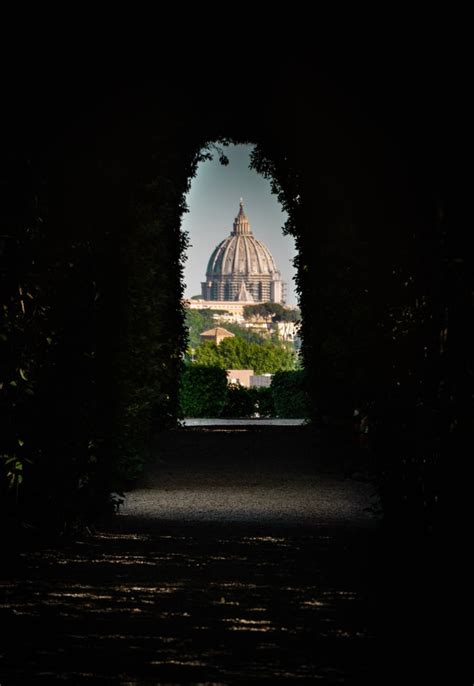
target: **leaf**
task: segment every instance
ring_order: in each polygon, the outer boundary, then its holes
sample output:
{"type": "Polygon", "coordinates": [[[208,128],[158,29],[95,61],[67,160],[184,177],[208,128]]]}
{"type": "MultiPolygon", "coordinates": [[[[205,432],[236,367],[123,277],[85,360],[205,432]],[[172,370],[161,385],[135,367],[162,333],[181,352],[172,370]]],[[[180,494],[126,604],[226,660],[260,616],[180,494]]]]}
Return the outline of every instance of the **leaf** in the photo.
{"type": "Polygon", "coordinates": [[[8,465],[15,463],[17,459],[16,456],[16,455],[12,456],[3,456],[5,459],[5,464],[8,465]]]}
{"type": "Polygon", "coordinates": [[[18,443],[21,447],[22,446],[24,445],[24,441],[22,439],[18,438],[18,443]]]}
{"type": "Polygon", "coordinates": [[[19,370],[19,373],[21,377],[24,381],[27,381],[28,379],[23,369],[21,367],[19,370]]]}

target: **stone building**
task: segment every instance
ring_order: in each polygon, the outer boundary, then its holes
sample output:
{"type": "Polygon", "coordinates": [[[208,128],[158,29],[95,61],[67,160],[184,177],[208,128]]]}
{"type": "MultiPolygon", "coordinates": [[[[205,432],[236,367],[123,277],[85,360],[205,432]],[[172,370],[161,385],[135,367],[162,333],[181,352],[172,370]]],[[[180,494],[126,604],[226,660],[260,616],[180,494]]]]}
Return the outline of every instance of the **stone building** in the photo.
{"type": "Polygon", "coordinates": [[[206,281],[202,283],[202,296],[204,301],[234,302],[245,304],[252,304],[266,302],[285,303],[285,285],[268,248],[253,235],[249,222],[244,212],[242,198],[238,214],[234,221],[232,233],[216,247],[209,260],[206,275],[206,281]]]}

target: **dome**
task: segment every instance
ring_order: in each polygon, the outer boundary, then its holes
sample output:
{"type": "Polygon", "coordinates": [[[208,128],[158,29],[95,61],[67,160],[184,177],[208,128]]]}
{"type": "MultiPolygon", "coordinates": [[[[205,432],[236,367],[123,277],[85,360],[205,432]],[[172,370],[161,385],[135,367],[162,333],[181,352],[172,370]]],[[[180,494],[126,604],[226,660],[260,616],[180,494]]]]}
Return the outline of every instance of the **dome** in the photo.
{"type": "Polygon", "coordinates": [[[234,220],[232,233],[220,243],[212,253],[207,266],[206,275],[206,281],[202,283],[202,292],[204,300],[220,301],[263,302],[282,302],[284,297],[284,286],[274,260],[268,248],[252,234],[250,225],[243,208],[243,202],[241,198],[238,214],[234,220]]]}
{"type": "Polygon", "coordinates": [[[273,258],[268,248],[252,234],[249,223],[243,209],[243,205],[241,201],[238,215],[234,221],[232,233],[216,247],[209,260],[206,273],[206,278],[211,279],[226,275],[243,276],[266,275],[272,275],[278,272],[273,258]]]}

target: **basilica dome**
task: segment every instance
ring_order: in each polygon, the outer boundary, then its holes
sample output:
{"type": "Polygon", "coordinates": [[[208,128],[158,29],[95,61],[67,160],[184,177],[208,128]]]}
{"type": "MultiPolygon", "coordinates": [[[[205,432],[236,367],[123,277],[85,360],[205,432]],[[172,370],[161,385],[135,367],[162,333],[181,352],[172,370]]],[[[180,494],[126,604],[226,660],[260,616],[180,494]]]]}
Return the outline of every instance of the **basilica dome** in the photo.
{"type": "Polygon", "coordinates": [[[234,220],[232,233],[226,238],[214,249],[209,260],[206,273],[206,281],[202,285],[203,299],[208,300],[239,300],[249,302],[283,302],[283,286],[281,278],[272,255],[267,247],[253,235],[249,222],[245,214],[241,200],[238,214],[234,220]]]}

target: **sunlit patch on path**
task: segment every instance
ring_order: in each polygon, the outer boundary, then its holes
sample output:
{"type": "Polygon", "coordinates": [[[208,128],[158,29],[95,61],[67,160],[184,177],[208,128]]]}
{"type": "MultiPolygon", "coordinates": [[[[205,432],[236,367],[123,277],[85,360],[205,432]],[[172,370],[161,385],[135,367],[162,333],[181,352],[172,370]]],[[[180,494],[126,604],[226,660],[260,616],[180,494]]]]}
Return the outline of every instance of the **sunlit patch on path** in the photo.
{"type": "Polygon", "coordinates": [[[299,524],[346,523],[370,526],[374,521],[375,492],[372,485],[363,481],[322,473],[318,466],[315,452],[302,442],[297,430],[280,430],[273,437],[272,432],[217,430],[206,432],[181,432],[179,452],[172,442],[160,446],[162,458],[147,469],[139,488],[127,494],[120,516],[127,518],[138,518],[153,523],[166,520],[299,524]]]}

